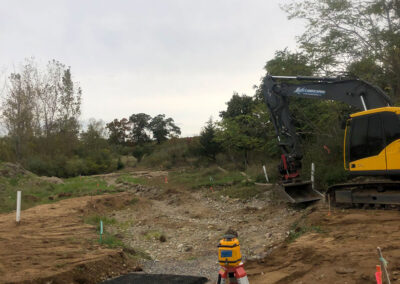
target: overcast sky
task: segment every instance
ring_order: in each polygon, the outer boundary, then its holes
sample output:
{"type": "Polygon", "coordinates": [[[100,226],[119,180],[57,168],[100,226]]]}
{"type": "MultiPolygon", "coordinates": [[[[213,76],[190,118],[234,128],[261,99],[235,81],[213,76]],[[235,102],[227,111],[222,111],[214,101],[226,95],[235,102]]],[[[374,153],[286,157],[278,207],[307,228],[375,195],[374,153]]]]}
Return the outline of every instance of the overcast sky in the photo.
{"type": "Polygon", "coordinates": [[[48,60],[55,59],[71,67],[74,80],[79,82],[83,90],[82,121],[93,117],[108,122],[116,118],[128,117],[132,114],[142,112],[152,115],[163,114],[173,118],[182,131],[183,137],[197,134],[211,115],[218,120],[218,113],[226,108],[225,104],[232,95],[233,91],[253,95],[253,85],[258,83],[265,72],[263,68],[267,60],[271,59],[276,51],[284,48],[295,49],[295,37],[305,29],[300,21],[289,21],[278,5],[289,2],[281,0],[136,0],[90,1],[86,0],[52,1],[1,1],[0,20],[0,66],[3,74],[11,72],[27,57],[35,57],[39,64],[44,66],[48,60]]]}

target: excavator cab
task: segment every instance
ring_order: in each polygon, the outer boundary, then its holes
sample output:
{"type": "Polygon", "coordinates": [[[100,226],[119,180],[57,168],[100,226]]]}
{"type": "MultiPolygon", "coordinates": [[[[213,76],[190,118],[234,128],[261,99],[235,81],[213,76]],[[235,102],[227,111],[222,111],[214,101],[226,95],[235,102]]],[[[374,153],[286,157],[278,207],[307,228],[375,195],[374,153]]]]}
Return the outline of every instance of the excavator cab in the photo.
{"type": "Polygon", "coordinates": [[[400,176],[400,107],[383,107],[355,113],[351,115],[346,127],[344,145],[344,167],[353,175],[386,176],[400,176]]]}

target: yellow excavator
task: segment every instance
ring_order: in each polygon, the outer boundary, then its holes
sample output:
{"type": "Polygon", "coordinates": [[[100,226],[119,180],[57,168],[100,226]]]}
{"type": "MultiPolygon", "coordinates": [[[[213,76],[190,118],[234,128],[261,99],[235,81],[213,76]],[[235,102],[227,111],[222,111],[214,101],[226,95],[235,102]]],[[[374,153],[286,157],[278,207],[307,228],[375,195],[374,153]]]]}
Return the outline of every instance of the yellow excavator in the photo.
{"type": "Polygon", "coordinates": [[[279,145],[282,151],[281,160],[278,167],[282,177],[282,190],[289,202],[296,203],[308,202],[322,199],[323,195],[312,187],[311,181],[302,181],[299,172],[301,168],[302,152],[300,141],[297,135],[289,109],[289,97],[308,98],[343,102],[360,110],[360,112],[351,114],[346,123],[344,143],[344,167],[352,176],[373,176],[374,178],[368,180],[332,185],[326,192],[332,202],[338,204],[391,206],[392,205],[400,205],[400,173],[400,107],[394,107],[388,95],[378,87],[359,79],[336,77],[277,76],[268,75],[263,79],[262,90],[276,133],[279,145]]]}

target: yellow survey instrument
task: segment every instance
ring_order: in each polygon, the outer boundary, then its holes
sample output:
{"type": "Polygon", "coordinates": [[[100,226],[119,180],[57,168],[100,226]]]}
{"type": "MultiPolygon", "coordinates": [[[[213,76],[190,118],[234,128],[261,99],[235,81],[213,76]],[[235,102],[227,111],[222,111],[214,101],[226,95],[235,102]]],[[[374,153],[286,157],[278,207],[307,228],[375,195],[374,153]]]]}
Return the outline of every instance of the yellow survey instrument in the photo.
{"type": "Polygon", "coordinates": [[[228,267],[234,267],[238,266],[241,262],[242,258],[240,250],[240,246],[239,241],[236,236],[232,235],[225,235],[220,241],[218,247],[218,255],[219,263],[221,266],[228,267]]]}

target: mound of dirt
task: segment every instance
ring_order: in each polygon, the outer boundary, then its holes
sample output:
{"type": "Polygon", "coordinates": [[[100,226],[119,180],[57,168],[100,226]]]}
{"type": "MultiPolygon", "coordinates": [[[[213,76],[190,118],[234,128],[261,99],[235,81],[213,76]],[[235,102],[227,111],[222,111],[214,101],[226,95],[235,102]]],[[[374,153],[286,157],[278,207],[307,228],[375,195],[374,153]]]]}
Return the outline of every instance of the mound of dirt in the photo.
{"type": "Polygon", "coordinates": [[[41,176],[39,179],[42,181],[53,184],[64,184],[64,181],[61,179],[57,177],[52,176],[54,177],[41,176]]]}
{"type": "Polygon", "coordinates": [[[9,178],[15,177],[23,175],[34,175],[31,172],[23,168],[21,165],[7,162],[6,163],[2,163],[0,166],[0,176],[6,177],[9,178]]]}
{"type": "Polygon", "coordinates": [[[294,231],[299,237],[293,241],[285,243],[280,246],[264,259],[247,263],[246,268],[250,282],[274,284],[295,283],[364,283],[376,283],[374,276],[375,268],[379,263],[376,247],[381,247],[384,257],[389,263],[389,269],[392,280],[398,282],[400,278],[400,248],[399,244],[400,234],[399,228],[400,216],[397,211],[358,210],[354,209],[344,210],[337,210],[328,216],[326,208],[320,208],[304,217],[294,231]]]}
{"type": "Polygon", "coordinates": [[[81,212],[85,212],[87,214],[99,213],[103,213],[112,210],[119,210],[128,206],[140,200],[135,197],[136,196],[129,195],[125,193],[123,198],[116,198],[115,195],[105,195],[101,197],[103,198],[90,198],[90,199],[87,203],[84,209],[81,209],[81,212]]]}

